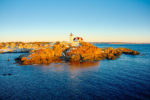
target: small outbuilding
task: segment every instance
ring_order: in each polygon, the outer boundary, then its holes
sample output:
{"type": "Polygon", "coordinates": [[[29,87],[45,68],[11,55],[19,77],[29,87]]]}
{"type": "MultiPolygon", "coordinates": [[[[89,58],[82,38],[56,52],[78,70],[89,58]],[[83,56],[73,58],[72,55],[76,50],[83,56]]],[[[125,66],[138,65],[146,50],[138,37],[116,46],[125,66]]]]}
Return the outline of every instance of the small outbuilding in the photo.
{"type": "Polygon", "coordinates": [[[81,37],[76,37],[72,40],[75,42],[82,42],[83,40],[83,38],[81,37]]]}

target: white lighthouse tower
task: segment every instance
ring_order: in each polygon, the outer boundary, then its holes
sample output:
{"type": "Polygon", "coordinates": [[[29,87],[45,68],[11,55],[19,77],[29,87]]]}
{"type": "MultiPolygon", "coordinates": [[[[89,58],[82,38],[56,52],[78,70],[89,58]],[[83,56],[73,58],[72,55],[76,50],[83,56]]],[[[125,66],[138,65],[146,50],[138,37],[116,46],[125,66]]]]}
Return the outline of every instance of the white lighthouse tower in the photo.
{"type": "Polygon", "coordinates": [[[71,32],[70,37],[70,42],[73,43],[74,43],[73,38],[73,34],[71,32]]]}

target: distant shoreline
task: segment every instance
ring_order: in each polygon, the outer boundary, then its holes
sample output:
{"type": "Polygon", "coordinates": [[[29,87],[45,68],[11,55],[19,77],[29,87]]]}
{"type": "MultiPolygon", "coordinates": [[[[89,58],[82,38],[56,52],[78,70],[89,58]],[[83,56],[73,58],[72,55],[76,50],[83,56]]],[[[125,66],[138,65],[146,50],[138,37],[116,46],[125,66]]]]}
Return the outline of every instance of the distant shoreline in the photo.
{"type": "Polygon", "coordinates": [[[89,43],[96,44],[150,44],[150,43],[138,43],[126,42],[91,42],[89,43]]]}
{"type": "MultiPolygon", "coordinates": [[[[87,42],[94,44],[150,44],[150,43],[143,43],[129,42],[94,42],[84,41],[87,42]]],[[[0,42],[1,43],[43,43],[41,42],[45,43],[49,43],[58,42],[56,41],[27,41],[29,42],[25,41],[11,41],[7,42],[0,42]]],[[[66,41],[57,41],[60,42],[68,42],[66,41]]]]}

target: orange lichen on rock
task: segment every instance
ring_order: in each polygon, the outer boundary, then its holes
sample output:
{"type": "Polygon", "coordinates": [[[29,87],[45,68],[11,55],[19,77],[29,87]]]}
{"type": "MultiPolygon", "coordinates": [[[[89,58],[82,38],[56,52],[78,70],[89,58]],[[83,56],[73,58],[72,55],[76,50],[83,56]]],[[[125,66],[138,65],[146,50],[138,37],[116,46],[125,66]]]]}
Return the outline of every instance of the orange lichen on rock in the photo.
{"type": "Polygon", "coordinates": [[[60,55],[56,55],[57,52],[54,50],[50,48],[45,48],[47,49],[42,49],[36,50],[32,53],[30,54],[26,57],[22,57],[21,60],[21,64],[26,64],[24,65],[29,64],[45,64],[53,62],[54,60],[58,60],[58,57],[62,56],[59,54],[60,55]]]}
{"type": "Polygon", "coordinates": [[[100,60],[98,59],[102,57],[102,49],[95,46],[91,44],[86,42],[82,42],[81,45],[82,46],[71,48],[70,52],[66,53],[67,56],[71,56],[71,61],[89,61],[100,60]]]}
{"type": "Polygon", "coordinates": [[[118,48],[121,52],[122,50],[122,53],[127,54],[138,55],[141,54],[137,51],[132,50],[127,48],[118,48]]]}
{"type": "Polygon", "coordinates": [[[107,48],[99,48],[90,43],[86,42],[81,42],[79,46],[73,46],[70,44],[66,43],[66,44],[58,42],[56,42],[52,47],[48,48],[43,48],[35,50],[31,50],[29,54],[19,56],[19,57],[15,60],[21,64],[25,65],[34,64],[49,64],[49,63],[65,61],[76,62],[99,61],[99,60],[108,59],[113,60],[117,58],[122,54],[126,54],[137,55],[140,53],[137,51],[136,51],[126,48],[117,48],[115,49],[111,47],[107,48]]]}
{"type": "Polygon", "coordinates": [[[120,55],[125,54],[136,55],[141,54],[137,51],[136,51],[126,48],[117,48],[115,49],[111,47],[109,48],[105,48],[104,51],[106,53],[107,57],[107,59],[115,59],[119,57],[120,55]]]}

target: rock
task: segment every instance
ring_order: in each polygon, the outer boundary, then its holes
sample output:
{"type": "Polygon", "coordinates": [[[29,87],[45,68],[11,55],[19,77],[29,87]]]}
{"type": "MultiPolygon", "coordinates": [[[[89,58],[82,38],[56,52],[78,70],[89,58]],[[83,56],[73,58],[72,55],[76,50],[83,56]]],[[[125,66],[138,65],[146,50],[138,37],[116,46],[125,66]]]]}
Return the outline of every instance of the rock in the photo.
{"type": "Polygon", "coordinates": [[[5,52],[1,51],[0,50],[0,54],[3,54],[5,52]]]}
{"type": "Polygon", "coordinates": [[[113,60],[117,59],[117,55],[116,57],[113,53],[109,53],[107,56],[107,59],[112,60],[113,60]]]}
{"type": "Polygon", "coordinates": [[[9,73],[8,72],[8,76],[11,76],[13,74],[9,73]]]}
{"type": "Polygon", "coordinates": [[[132,50],[127,48],[117,48],[123,52],[121,53],[132,55],[138,55],[141,54],[137,51],[132,50]]]}
{"type": "Polygon", "coordinates": [[[136,51],[126,48],[117,48],[115,49],[111,47],[107,48],[99,48],[95,46],[94,45],[87,42],[81,42],[79,46],[71,46],[71,44],[65,44],[60,42],[56,42],[51,48],[43,48],[35,50],[30,51],[30,53],[28,54],[19,56],[16,60],[19,63],[24,65],[37,64],[48,64],[54,62],[60,62],[64,61],[75,62],[89,62],[102,60],[106,59],[113,60],[118,58],[123,54],[138,55],[139,53],[140,52],[136,51]]]}
{"type": "Polygon", "coordinates": [[[8,74],[3,74],[1,75],[6,76],[8,74]]]}
{"type": "Polygon", "coordinates": [[[5,73],[1,75],[5,76],[11,76],[13,74],[9,73],[5,73]]]}

